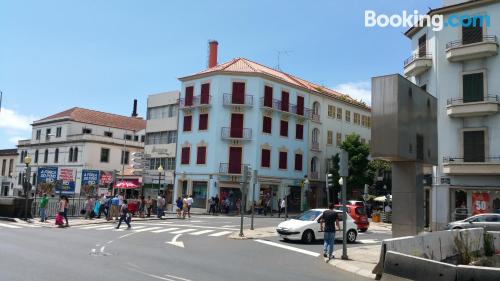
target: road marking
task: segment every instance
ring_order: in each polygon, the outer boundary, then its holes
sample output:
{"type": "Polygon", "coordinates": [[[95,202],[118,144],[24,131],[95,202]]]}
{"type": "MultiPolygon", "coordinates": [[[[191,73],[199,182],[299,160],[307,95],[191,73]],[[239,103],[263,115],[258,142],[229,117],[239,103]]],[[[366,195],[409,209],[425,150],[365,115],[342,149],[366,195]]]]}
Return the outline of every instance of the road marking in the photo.
{"type": "Polygon", "coordinates": [[[357,241],[364,244],[373,244],[378,243],[381,241],[374,239],[360,239],[358,240],[357,241]]]}
{"type": "Polygon", "coordinates": [[[14,229],[22,228],[23,227],[11,225],[2,223],[0,223],[0,227],[1,226],[14,229]]]}
{"type": "Polygon", "coordinates": [[[176,246],[183,248],[184,248],[184,245],[182,241],[177,241],[177,239],[183,234],[178,234],[171,240],[173,241],[167,242],[166,243],[176,246]]]}
{"type": "Polygon", "coordinates": [[[78,227],[81,229],[93,229],[105,227],[107,227],[110,225],[90,225],[92,226],[88,226],[78,227]]]}
{"type": "Polygon", "coordinates": [[[316,257],[318,257],[321,255],[318,253],[314,252],[305,250],[298,248],[280,244],[278,243],[273,242],[259,239],[253,240],[255,241],[264,244],[277,247],[280,248],[289,250],[304,254],[316,257]]]}
{"type": "Polygon", "coordinates": [[[203,230],[201,231],[194,232],[192,233],[188,233],[191,235],[199,235],[212,232],[216,230],[203,230]]]}
{"type": "Polygon", "coordinates": [[[217,237],[225,235],[232,233],[232,231],[221,231],[223,232],[218,232],[210,235],[208,236],[217,237]]]}
{"type": "Polygon", "coordinates": [[[184,229],[180,230],[172,232],[172,234],[179,234],[188,232],[196,230],[197,229],[184,229]]]}
{"type": "Polygon", "coordinates": [[[115,226],[107,226],[109,227],[98,228],[95,230],[108,230],[116,228],[115,226]]]}
{"type": "Polygon", "coordinates": [[[141,271],[140,270],[127,267],[128,270],[137,272],[149,277],[161,280],[170,281],[176,281],[176,280],[163,277],[152,274],[151,274],[141,271]]]}
{"type": "Polygon", "coordinates": [[[234,228],[232,227],[237,227],[240,225],[224,225],[221,227],[234,228]]]}
{"type": "Polygon", "coordinates": [[[163,229],[152,231],[154,233],[159,233],[166,232],[179,229],[180,228],[165,228],[167,229],[163,229]]]}
{"type": "Polygon", "coordinates": [[[192,281],[192,280],[179,277],[167,274],[164,275],[167,277],[173,278],[183,281],[192,281]]]}
{"type": "Polygon", "coordinates": [[[160,229],[162,227],[149,227],[151,228],[147,228],[139,229],[140,230],[133,229],[133,231],[138,232],[142,232],[154,230],[160,229]]]}

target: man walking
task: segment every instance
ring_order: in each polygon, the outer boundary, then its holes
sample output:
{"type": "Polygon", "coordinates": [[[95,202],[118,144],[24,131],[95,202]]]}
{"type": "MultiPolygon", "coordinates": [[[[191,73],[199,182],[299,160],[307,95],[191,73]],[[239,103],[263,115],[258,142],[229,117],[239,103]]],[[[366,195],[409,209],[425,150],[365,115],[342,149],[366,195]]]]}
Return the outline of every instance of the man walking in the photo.
{"type": "Polygon", "coordinates": [[[335,225],[338,227],[336,228],[340,230],[339,220],[337,214],[334,210],[334,203],[329,204],[329,210],[324,211],[321,219],[320,230],[324,232],[324,242],[323,257],[328,258],[327,261],[334,258],[333,253],[334,249],[335,231],[336,230],[335,225]]]}
{"type": "Polygon", "coordinates": [[[286,203],[286,202],[285,198],[283,198],[279,200],[279,219],[281,215],[283,213],[285,213],[286,203]]]}
{"type": "Polygon", "coordinates": [[[157,218],[162,219],[163,213],[164,212],[163,208],[165,204],[165,200],[160,196],[158,196],[157,205],[157,218]]]}
{"type": "Polygon", "coordinates": [[[123,199],[123,204],[121,205],[120,212],[120,218],[117,226],[116,229],[119,229],[121,225],[122,221],[123,221],[127,224],[128,228],[126,229],[130,229],[131,227],[129,217],[128,206],[126,198],[124,201],[123,199]]]}
{"type": "Polygon", "coordinates": [[[47,222],[46,209],[48,202],[47,194],[45,193],[44,193],[42,198],[40,201],[39,209],[40,217],[40,222],[47,222]]]}
{"type": "Polygon", "coordinates": [[[191,218],[190,210],[193,203],[193,200],[192,195],[188,195],[190,196],[187,199],[188,209],[187,214],[188,212],[188,218],[191,218]]]}

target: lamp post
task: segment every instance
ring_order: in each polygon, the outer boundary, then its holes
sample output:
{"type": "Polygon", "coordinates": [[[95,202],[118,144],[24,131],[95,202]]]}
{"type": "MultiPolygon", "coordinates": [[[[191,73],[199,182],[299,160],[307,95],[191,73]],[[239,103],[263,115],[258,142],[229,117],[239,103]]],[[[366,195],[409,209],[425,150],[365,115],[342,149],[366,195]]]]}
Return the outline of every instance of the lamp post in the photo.
{"type": "Polygon", "coordinates": [[[30,187],[29,180],[30,182],[30,176],[31,170],[29,165],[30,165],[32,159],[31,158],[28,154],[24,159],[24,163],[26,166],[25,180],[24,184],[25,198],[25,219],[28,223],[28,194],[30,187]]]}
{"type": "Polygon", "coordinates": [[[161,174],[163,173],[164,169],[162,165],[160,163],[160,165],[157,169],[159,173],[158,184],[159,182],[158,191],[158,195],[160,195],[161,183],[161,174]]]}
{"type": "Polygon", "coordinates": [[[306,199],[307,201],[305,194],[306,196],[306,191],[308,190],[310,181],[308,180],[308,176],[306,175],[304,175],[303,186],[301,194],[302,204],[301,211],[306,211],[307,209],[307,204],[306,199]]]}

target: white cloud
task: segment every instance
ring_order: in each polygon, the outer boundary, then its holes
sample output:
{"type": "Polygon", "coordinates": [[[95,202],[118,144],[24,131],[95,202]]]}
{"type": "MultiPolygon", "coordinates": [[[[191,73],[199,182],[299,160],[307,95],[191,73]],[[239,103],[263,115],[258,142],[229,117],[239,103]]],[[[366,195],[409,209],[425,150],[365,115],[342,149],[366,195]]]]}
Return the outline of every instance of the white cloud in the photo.
{"type": "Polygon", "coordinates": [[[37,120],[37,117],[30,115],[23,115],[13,110],[5,108],[2,108],[0,112],[0,148],[11,148],[15,147],[20,139],[26,139],[30,137],[31,133],[31,123],[35,120],[37,120]]]}
{"type": "Polygon", "coordinates": [[[362,81],[358,82],[352,82],[344,83],[334,86],[333,89],[343,94],[346,94],[355,99],[359,101],[361,100],[362,101],[371,106],[371,83],[368,81],[362,81]]]}

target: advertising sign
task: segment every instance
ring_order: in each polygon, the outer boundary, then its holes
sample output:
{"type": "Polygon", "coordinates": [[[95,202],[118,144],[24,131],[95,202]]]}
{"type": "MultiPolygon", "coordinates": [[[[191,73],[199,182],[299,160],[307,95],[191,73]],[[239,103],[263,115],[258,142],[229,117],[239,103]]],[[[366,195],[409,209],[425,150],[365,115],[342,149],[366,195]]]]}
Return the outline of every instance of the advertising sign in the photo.
{"type": "Polygon", "coordinates": [[[45,183],[55,183],[57,179],[58,175],[58,168],[56,167],[39,167],[38,170],[37,178],[37,182],[40,184],[45,183]]]}
{"type": "Polygon", "coordinates": [[[95,195],[96,189],[99,183],[99,176],[100,172],[97,170],[82,170],[81,191],[82,192],[87,195],[95,195]]]}
{"type": "Polygon", "coordinates": [[[71,194],[75,192],[75,171],[72,169],[67,169],[61,168],[59,171],[59,183],[56,187],[56,192],[66,194],[71,194]]]}
{"type": "Polygon", "coordinates": [[[100,176],[99,185],[103,186],[107,186],[111,183],[113,182],[113,172],[107,171],[100,171],[100,176]]]}
{"type": "Polygon", "coordinates": [[[489,203],[490,199],[488,193],[472,193],[472,214],[474,215],[478,214],[485,213],[489,210],[489,203]]]}

